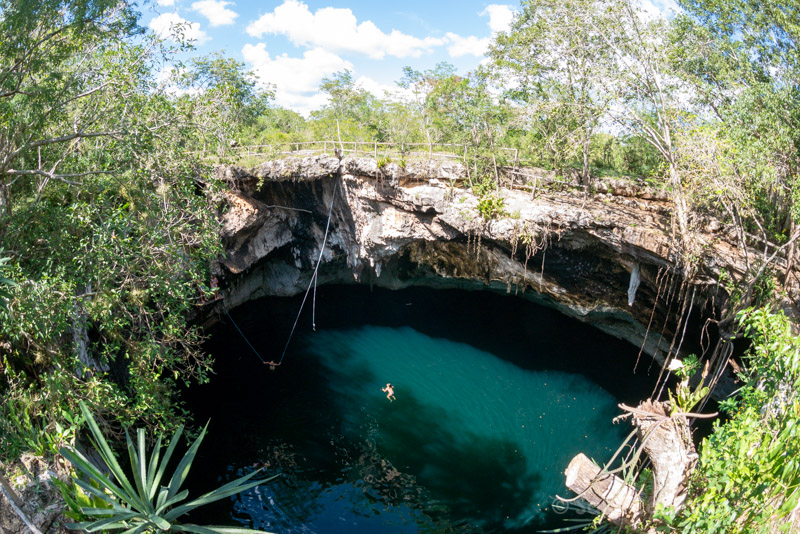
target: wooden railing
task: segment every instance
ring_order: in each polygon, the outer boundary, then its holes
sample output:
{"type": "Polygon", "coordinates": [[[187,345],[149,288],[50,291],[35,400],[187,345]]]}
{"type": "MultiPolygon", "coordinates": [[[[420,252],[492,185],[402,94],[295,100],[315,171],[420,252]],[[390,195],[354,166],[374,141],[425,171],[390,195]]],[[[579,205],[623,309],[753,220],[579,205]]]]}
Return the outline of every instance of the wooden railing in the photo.
{"type": "MultiPolygon", "coordinates": [[[[321,140],[319,141],[303,141],[227,147],[223,152],[208,150],[195,153],[205,160],[234,163],[255,158],[266,160],[292,156],[334,155],[338,152],[342,157],[349,156],[371,157],[375,159],[388,158],[398,163],[425,160],[459,160],[468,170],[475,157],[469,153],[469,145],[445,143],[399,143],[368,141],[345,141],[321,140]]],[[[552,186],[587,189],[582,185],[545,176],[540,172],[533,172],[532,162],[521,160],[518,148],[496,147],[494,152],[508,155],[504,159],[507,164],[498,165],[496,158],[492,158],[500,187],[528,191],[534,196],[538,188],[552,186]]]]}
{"type": "MultiPolygon", "coordinates": [[[[342,156],[370,156],[376,159],[384,157],[393,157],[406,160],[417,159],[451,159],[460,160],[466,164],[468,156],[468,145],[441,143],[399,143],[368,141],[344,141],[322,140],[318,141],[290,142],[241,146],[232,146],[221,151],[217,150],[200,151],[198,154],[204,159],[220,160],[235,158],[268,157],[327,154],[333,155],[337,148],[342,156]]],[[[502,147],[495,150],[512,154],[515,165],[519,162],[519,149],[502,147]]]]}

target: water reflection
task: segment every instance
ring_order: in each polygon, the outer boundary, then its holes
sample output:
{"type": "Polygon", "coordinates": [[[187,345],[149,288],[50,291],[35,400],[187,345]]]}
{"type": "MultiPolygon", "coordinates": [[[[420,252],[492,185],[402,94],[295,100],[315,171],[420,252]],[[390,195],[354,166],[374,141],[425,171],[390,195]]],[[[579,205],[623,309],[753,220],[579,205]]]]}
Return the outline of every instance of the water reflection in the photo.
{"type": "MultiPolygon", "coordinates": [[[[274,532],[365,532],[369,533],[534,531],[546,524],[553,494],[563,491],[563,470],[573,455],[581,451],[602,460],[618,445],[621,431],[608,424],[616,413],[614,397],[587,379],[571,373],[525,369],[463,343],[429,337],[412,328],[368,327],[321,331],[300,339],[290,367],[273,374],[241,377],[243,383],[235,389],[235,405],[259,408],[224,411],[211,433],[216,445],[207,458],[225,458],[228,480],[258,466],[266,466],[269,473],[284,473],[280,480],[235,497],[232,516],[244,525],[274,532]],[[394,383],[397,400],[390,403],[379,389],[387,382],[394,383]]],[[[218,513],[231,515],[229,507],[218,513]]]]}

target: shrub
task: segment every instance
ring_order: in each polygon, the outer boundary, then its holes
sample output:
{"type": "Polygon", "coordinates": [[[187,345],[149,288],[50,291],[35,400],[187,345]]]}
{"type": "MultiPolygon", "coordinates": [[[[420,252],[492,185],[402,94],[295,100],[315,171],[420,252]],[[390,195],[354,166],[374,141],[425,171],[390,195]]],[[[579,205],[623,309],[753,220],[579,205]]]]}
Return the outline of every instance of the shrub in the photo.
{"type": "Polygon", "coordinates": [[[721,403],[720,408],[729,413],[730,420],[723,424],[716,422],[713,433],[702,442],[700,461],[691,481],[689,499],[676,524],[685,532],[737,533],[770,531],[798,506],[800,492],[800,337],[793,335],[790,321],[782,314],[775,314],[766,309],[747,309],[737,316],[746,336],[751,339],[752,345],[746,359],[748,371],[740,376],[745,383],[737,395],[721,403]]]}
{"type": "Polygon", "coordinates": [[[81,491],[69,495],[70,486],[61,484],[73,518],[83,516],[85,520],[67,527],[90,532],[120,530],[133,534],[152,531],[191,532],[198,534],[231,534],[261,532],[236,527],[202,526],[178,523],[178,519],[195,508],[226,498],[273,479],[251,480],[261,471],[259,469],[188,502],[189,490],[181,490],[206,431],[207,425],[186,452],[167,484],[162,485],[168,464],[182,434],[182,426],[176,430],[162,458],[161,436],[157,438],[151,454],[147,457],[145,433],[143,429],[137,431],[137,443],[133,442],[126,431],[126,438],[131,468],[130,478],[123,470],[89,410],[81,401],[80,405],[93,439],[93,445],[111,475],[107,476],[74,447],[62,447],[60,452],[85,479],[76,478],[72,481],[81,491]]]}

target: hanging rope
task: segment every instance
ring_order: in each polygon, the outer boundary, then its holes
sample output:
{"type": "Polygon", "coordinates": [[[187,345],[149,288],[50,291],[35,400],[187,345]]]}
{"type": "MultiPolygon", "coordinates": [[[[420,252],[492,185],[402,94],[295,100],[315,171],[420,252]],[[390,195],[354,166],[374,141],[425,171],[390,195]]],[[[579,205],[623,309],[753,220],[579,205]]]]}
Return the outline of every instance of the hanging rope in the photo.
{"type": "Polygon", "coordinates": [[[332,212],[334,203],[338,189],[338,182],[335,186],[329,209],[329,213],[322,245],[317,262],[308,287],[304,295],[299,311],[292,328],[281,356],[278,362],[270,361],[264,363],[270,366],[271,371],[282,364],[289,346],[308,296],[313,286],[314,290],[314,294],[312,308],[312,326],[315,331],[315,319],[316,284],[318,272],[326,245],[329,232],[330,224],[332,217],[332,212]]]}
{"type": "Polygon", "coordinates": [[[262,363],[267,364],[261,356],[242,331],[237,324],[233,319],[229,313],[226,307],[224,307],[225,312],[231,322],[250,348],[256,355],[260,359],[262,363]]]}

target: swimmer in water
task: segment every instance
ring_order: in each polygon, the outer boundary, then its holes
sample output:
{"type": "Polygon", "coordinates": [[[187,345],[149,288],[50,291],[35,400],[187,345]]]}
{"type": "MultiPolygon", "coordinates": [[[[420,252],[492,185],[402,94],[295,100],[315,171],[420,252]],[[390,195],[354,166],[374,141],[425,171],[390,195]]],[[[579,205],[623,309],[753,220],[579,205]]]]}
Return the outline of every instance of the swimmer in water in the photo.
{"type": "Polygon", "coordinates": [[[387,398],[392,402],[396,399],[394,395],[394,387],[389,383],[387,383],[385,387],[381,390],[386,393],[387,393],[387,398]]]}

